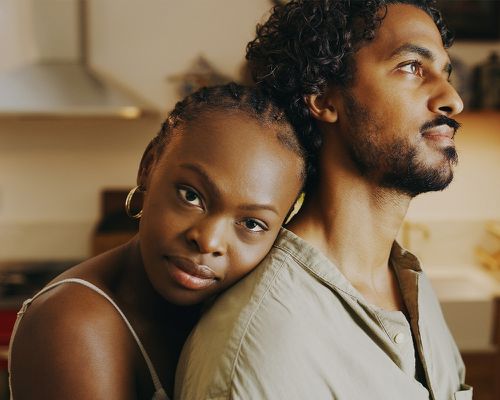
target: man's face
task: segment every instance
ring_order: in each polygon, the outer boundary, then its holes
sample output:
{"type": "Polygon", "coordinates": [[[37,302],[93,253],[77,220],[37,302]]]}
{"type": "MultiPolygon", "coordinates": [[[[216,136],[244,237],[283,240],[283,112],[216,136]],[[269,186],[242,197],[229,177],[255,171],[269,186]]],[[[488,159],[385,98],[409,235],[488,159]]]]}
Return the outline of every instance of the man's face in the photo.
{"type": "Polygon", "coordinates": [[[338,122],[343,141],[355,165],[364,176],[384,187],[392,188],[412,196],[424,192],[444,189],[453,178],[452,166],[458,161],[453,139],[458,124],[451,117],[463,109],[462,101],[448,81],[451,68],[449,58],[443,46],[440,34],[430,16],[414,6],[395,4],[388,6],[387,14],[376,34],[375,39],[362,47],[354,56],[356,68],[354,82],[349,88],[342,90],[338,122]]]}

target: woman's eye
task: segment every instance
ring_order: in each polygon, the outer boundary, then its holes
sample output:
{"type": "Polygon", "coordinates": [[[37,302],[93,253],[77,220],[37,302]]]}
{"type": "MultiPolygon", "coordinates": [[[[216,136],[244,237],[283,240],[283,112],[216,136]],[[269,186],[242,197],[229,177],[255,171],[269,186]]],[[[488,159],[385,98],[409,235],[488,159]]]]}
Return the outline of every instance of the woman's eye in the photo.
{"type": "Polygon", "coordinates": [[[186,188],[179,188],[178,190],[180,195],[183,200],[190,204],[198,207],[202,207],[202,204],[201,199],[198,194],[194,191],[190,189],[186,188]]]}
{"type": "Polygon", "coordinates": [[[413,75],[422,76],[423,74],[423,70],[421,61],[415,60],[411,62],[404,65],[398,68],[402,71],[413,75]]]}
{"type": "Polygon", "coordinates": [[[260,232],[268,230],[268,228],[263,223],[253,219],[247,219],[243,221],[242,220],[242,225],[247,229],[253,232],[260,232]]]}

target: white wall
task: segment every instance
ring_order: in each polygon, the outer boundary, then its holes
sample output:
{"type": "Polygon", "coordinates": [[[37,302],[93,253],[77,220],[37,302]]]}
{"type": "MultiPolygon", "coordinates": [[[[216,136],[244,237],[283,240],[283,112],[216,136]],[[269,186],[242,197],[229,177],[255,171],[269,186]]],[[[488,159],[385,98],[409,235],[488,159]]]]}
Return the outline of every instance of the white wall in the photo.
{"type": "Polygon", "coordinates": [[[0,0],[0,71],[6,71],[22,65],[35,59],[36,53],[33,32],[32,16],[31,9],[28,2],[24,0],[0,0]]]}
{"type": "Polygon", "coordinates": [[[152,0],[146,2],[138,0],[89,0],[89,58],[93,67],[113,74],[115,78],[143,95],[160,109],[170,109],[178,99],[174,84],[167,79],[171,76],[181,74],[199,54],[203,54],[217,68],[223,73],[237,79],[244,57],[246,43],[253,38],[256,24],[266,13],[272,4],[269,0],[152,0]]]}
{"type": "Polygon", "coordinates": [[[34,61],[71,61],[78,60],[80,56],[77,0],[0,0],[0,71],[7,71],[34,61]]]}
{"type": "Polygon", "coordinates": [[[97,216],[97,204],[88,195],[97,187],[127,187],[133,185],[141,155],[147,144],[160,128],[159,121],[146,119],[133,121],[122,120],[85,120],[61,119],[51,120],[0,121],[0,180],[1,194],[0,221],[5,222],[94,220],[97,216]]]}
{"type": "Polygon", "coordinates": [[[88,256],[90,236],[99,216],[100,193],[103,188],[129,188],[134,187],[138,164],[143,151],[149,141],[158,131],[160,121],[152,119],[136,120],[87,120],[62,119],[58,120],[0,120],[0,260],[31,259],[80,259],[88,256]]]}

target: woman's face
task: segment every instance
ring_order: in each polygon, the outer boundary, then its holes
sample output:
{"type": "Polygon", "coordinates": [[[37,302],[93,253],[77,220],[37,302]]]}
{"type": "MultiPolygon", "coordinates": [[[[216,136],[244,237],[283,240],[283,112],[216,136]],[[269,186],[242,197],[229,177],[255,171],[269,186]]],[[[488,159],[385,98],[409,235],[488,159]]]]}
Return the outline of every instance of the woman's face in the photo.
{"type": "Polygon", "coordinates": [[[269,251],[289,210],[292,206],[302,186],[301,172],[303,168],[303,160],[279,141],[275,127],[264,126],[242,113],[211,112],[202,114],[193,122],[176,132],[152,167],[147,180],[140,229],[140,246],[145,269],[153,286],[167,301],[186,305],[200,302],[234,283],[254,268],[269,251]]]}

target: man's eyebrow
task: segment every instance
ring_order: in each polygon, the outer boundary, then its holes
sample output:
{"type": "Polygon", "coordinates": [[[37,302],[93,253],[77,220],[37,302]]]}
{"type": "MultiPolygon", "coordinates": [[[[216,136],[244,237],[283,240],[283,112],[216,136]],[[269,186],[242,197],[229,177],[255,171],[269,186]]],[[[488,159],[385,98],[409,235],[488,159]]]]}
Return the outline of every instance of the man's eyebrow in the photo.
{"type": "Polygon", "coordinates": [[[435,61],[435,57],[433,53],[428,49],[424,47],[415,44],[409,43],[405,43],[399,47],[394,50],[388,58],[394,58],[402,54],[408,53],[412,53],[417,54],[431,61],[435,61]]]}
{"type": "MultiPolygon", "coordinates": [[[[389,58],[394,58],[402,54],[411,53],[416,54],[432,62],[436,60],[434,53],[428,49],[424,47],[414,44],[410,43],[406,43],[394,50],[391,54],[389,58]]],[[[443,71],[450,77],[453,69],[452,65],[449,61],[444,65],[443,71]]]]}
{"type": "MultiPolygon", "coordinates": [[[[217,198],[221,198],[221,192],[218,186],[215,182],[201,165],[194,163],[185,163],[180,165],[181,168],[187,169],[192,171],[201,177],[208,188],[212,193],[213,196],[217,198]]],[[[278,210],[271,204],[245,204],[239,207],[243,210],[254,211],[262,210],[264,209],[273,212],[278,215],[278,210]]]]}

